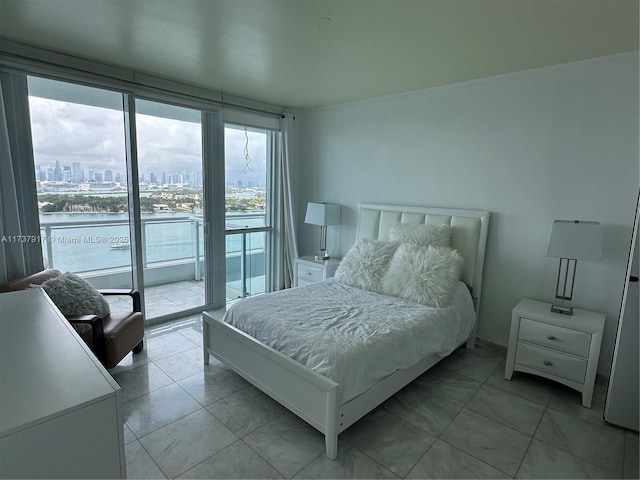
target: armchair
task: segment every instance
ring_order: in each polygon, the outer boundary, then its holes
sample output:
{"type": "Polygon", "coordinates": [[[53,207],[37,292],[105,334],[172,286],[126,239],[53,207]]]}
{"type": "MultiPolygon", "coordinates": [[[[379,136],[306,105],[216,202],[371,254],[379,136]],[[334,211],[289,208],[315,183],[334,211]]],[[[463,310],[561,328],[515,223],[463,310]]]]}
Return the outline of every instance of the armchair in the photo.
{"type": "MultiPolygon", "coordinates": [[[[112,312],[102,318],[89,312],[85,315],[66,316],[67,320],[72,324],[81,337],[104,366],[109,369],[114,367],[131,351],[138,353],[143,350],[144,320],[141,310],[141,304],[139,292],[135,290],[119,289],[107,289],[97,291],[105,296],[118,295],[126,295],[130,297],[132,302],[132,311],[112,312]]],[[[33,285],[41,285],[46,281],[61,275],[60,270],[48,269],[26,277],[15,279],[0,285],[0,293],[25,289],[33,285]]]]}

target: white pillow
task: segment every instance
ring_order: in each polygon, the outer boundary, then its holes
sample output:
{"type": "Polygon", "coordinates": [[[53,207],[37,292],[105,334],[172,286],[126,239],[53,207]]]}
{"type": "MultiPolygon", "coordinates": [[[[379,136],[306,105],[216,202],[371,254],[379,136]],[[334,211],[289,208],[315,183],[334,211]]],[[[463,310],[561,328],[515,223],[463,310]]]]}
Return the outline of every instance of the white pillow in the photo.
{"type": "Polygon", "coordinates": [[[407,243],[426,246],[429,245],[445,247],[450,246],[451,229],[450,225],[446,224],[439,225],[423,224],[396,223],[392,225],[389,231],[389,240],[392,242],[407,243]]]}
{"type": "Polygon", "coordinates": [[[364,239],[355,243],[346,254],[339,265],[334,276],[337,281],[354,287],[376,292],[380,292],[381,284],[397,245],[386,241],[364,239]]]}
{"type": "Polygon", "coordinates": [[[432,307],[443,307],[449,304],[451,295],[460,274],[463,258],[457,251],[447,247],[421,246],[409,244],[401,244],[394,254],[382,284],[382,293],[398,296],[432,307]]]}
{"type": "Polygon", "coordinates": [[[59,276],[46,281],[42,285],[42,287],[64,316],[81,315],[96,315],[101,318],[103,318],[110,314],[109,304],[99,292],[90,284],[85,280],[78,276],[67,272],[59,276]]]}

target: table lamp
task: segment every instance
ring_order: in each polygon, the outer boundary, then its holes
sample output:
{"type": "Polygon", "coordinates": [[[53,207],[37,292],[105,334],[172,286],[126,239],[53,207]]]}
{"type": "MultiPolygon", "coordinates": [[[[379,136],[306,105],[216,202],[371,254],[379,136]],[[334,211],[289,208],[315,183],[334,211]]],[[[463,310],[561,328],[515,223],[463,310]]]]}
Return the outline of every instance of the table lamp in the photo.
{"type": "Polygon", "coordinates": [[[573,307],[563,305],[565,301],[571,301],[573,294],[573,290],[576,272],[577,260],[600,260],[602,256],[603,233],[600,223],[596,222],[573,220],[555,220],[553,223],[548,244],[546,256],[559,258],[559,265],[555,297],[561,304],[553,304],[551,308],[552,312],[568,315],[573,315],[573,307]]]}
{"type": "Polygon", "coordinates": [[[338,204],[308,202],[305,218],[305,224],[321,225],[321,238],[320,247],[315,256],[315,260],[326,260],[330,258],[326,245],[327,235],[327,225],[337,225],[341,224],[341,206],[338,204]]]}

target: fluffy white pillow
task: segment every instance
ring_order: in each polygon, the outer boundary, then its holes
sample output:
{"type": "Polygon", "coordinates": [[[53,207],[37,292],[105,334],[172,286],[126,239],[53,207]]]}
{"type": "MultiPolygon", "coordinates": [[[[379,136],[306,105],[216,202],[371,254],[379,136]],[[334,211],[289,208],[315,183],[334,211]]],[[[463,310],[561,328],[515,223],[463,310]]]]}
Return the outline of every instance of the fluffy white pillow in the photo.
{"type": "Polygon", "coordinates": [[[439,225],[423,224],[396,223],[392,225],[389,231],[389,240],[392,242],[406,243],[425,246],[430,245],[444,247],[450,246],[451,230],[450,225],[446,224],[439,225]]]}
{"type": "Polygon", "coordinates": [[[67,272],[59,276],[46,281],[41,285],[47,294],[59,309],[63,315],[67,316],[74,315],[96,315],[103,318],[110,314],[109,304],[99,292],[90,284],[85,280],[78,276],[67,272]]]}
{"type": "Polygon", "coordinates": [[[397,245],[386,241],[364,239],[355,243],[343,258],[336,271],[334,278],[340,282],[354,287],[376,292],[380,292],[381,284],[397,245]]]}
{"type": "Polygon", "coordinates": [[[459,277],[463,259],[457,251],[447,247],[421,246],[409,244],[403,244],[396,250],[382,283],[382,293],[398,296],[426,305],[434,307],[443,307],[449,304],[451,295],[455,284],[459,277]]]}

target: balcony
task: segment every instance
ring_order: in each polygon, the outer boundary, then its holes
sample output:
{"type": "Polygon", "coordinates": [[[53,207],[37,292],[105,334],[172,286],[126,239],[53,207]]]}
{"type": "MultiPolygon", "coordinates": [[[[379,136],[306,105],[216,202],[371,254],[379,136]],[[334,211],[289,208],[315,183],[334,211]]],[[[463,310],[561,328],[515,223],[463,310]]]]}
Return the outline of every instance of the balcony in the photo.
{"type": "MultiPolygon", "coordinates": [[[[201,215],[149,214],[142,217],[142,258],[147,319],[161,319],[203,305],[205,296],[204,283],[203,221],[201,215]]],[[[131,284],[131,259],[128,218],[126,214],[87,214],[81,215],[41,215],[41,232],[45,266],[78,274],[98,288],[128,288],[131,284]]],[[[226,215],[226,291],[227,301],[265,292],[265,249],[268,227],[264,227],[266,214],[260,213],[226,215]]],[[[112,308],[116,309],[120,306],[114,301],[112,308]]]]}

